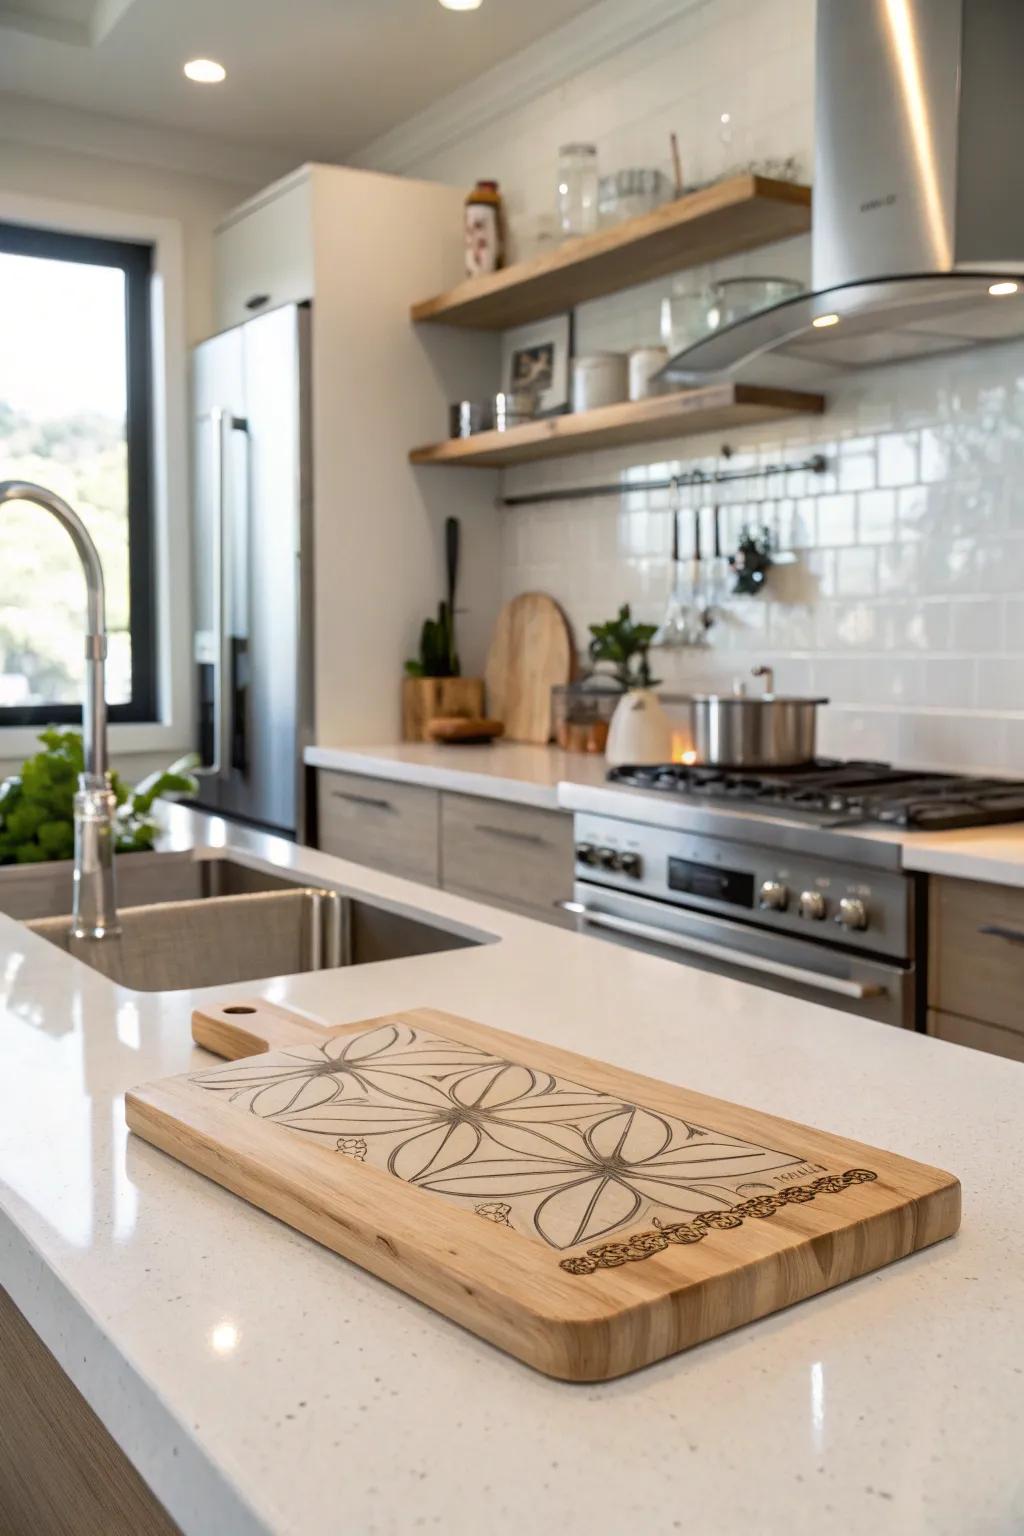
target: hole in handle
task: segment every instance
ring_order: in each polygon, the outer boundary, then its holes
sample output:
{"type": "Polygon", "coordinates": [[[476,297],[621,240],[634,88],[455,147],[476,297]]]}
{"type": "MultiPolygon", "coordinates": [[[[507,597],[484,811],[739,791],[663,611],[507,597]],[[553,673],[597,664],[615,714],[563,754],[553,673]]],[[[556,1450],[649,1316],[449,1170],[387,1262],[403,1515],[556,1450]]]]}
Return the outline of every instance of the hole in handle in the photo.
{"type": "Polygon", "coordinates": [[[254,1014],[258,1011],[255,1007],[248,1005],[233,1005],[222,1008],[223,1013],[231,1015],[249,1015],[254,1014]]]}
{"type": "Polygon", "coordinates": [[[255,294],[245,301],[245,306],[247,310],[253,311],[262,308],[270,301],[270,294],[255,294]]]}

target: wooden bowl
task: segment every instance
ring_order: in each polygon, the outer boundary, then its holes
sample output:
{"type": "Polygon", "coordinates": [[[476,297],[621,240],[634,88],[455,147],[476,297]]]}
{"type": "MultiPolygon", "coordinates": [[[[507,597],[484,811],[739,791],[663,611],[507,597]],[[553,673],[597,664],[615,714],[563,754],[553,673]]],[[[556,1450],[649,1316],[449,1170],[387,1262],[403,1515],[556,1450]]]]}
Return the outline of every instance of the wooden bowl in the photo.
{"type": "Polygon", "coordinates": [[[425,728],[429,740],[444,744],[479,744],[488,742],[501,736],[504,732],[503,722],[481,717],[437,717],[428,721],[425,728]]]}

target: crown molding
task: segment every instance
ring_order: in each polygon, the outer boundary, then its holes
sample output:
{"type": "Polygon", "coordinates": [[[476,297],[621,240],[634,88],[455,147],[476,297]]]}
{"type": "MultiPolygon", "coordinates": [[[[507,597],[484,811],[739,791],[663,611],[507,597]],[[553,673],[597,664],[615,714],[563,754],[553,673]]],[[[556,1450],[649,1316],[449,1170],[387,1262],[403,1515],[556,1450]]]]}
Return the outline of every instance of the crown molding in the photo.
{"type": "Polygon", "coordinates": [[[79,20],[41,12],[28,12],[17,4],[0,3],[0,27],[72,46],[87,48],[98,46],[134,2],[134,0],[93,0],[88,18],[79,20]]]}
{"type": "Polygon", "coordinates": [[[348,163],[362,168],[393,173],[407,172],[428,156],[474,134],[501,117],[689,13],[709,5],[712,0],[629,0],[601,0],[590,8],[348,156],[348,163]]]}
{"type": "Polygon", "coordinates": [[[138,164],[256,188],[294,168],[294,159],[271,151],[267,152],[219,138],[215,139],[181,130],[160,128],[126,119],[98,114],[0,91],[0,141],[96,157],[115,162],[138,164]]]}

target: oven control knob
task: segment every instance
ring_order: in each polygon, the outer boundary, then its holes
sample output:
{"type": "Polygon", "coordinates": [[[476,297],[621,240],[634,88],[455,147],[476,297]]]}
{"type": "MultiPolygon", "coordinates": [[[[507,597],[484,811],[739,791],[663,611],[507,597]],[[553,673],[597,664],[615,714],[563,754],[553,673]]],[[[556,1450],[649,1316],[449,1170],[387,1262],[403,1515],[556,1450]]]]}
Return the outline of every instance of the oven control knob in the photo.
{"type": "Polygon", "coordinates": [[[608,847],[601,847],[596,850],[596,862],[604,868],[609,869],[615,869],[618,865],[618,855],[615,849],[608,847]]]}
{"type": "Polygon", "coordinates": [[[634,852],[624,852],[619,856],[618,867],[622,873],[632,877],[637,877],[641,876],[642,865],[640,855],[634,852]]]}
{"type": "Polygon", "coordinates": [[[842,926],[850,930],[865,930],[868,926],[868,912],[864,901],[855,897],[844,897],[839,901],[838,911],[835,921],[842,926]]]}
{"type": "Polygon", "coordinates": [[[597,851],[594,846],[588,843],[578,843],[575,848],[575,856],[577,861],[585,865],[592,865],[596,862],[597,856],[597,851]]]}
{"type": "Polygon", "coordinates": [[[799,909],[801,917],[814,920],[825,920],[827,909],[825,896],[819,890],[805,890],[801,895],[799,901],[799,909]]]}
{"type": "Polygon", "coordinates": [[[766,880],[760,885],[759,898],[759,906],[763,909],[779,911],[785,911],[789,901],[789,892],[787,887],[782,883],[776,880],[766,880]]]}

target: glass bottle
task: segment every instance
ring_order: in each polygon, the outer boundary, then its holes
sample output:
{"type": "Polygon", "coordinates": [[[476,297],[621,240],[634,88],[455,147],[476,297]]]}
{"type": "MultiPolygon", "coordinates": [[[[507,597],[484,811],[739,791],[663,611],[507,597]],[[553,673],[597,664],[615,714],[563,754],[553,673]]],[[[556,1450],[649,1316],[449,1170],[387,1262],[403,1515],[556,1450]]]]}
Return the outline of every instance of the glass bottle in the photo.
{"type": "Polygon", "coordinates": [[[497,181],[480,180],[466,197],[464,233],[465,243],[465,268],[468,278],[496,272],[504,265],[504,221],[502,199],[497,181]]]}
{"type": "Polygon", "coordinates": [[[598,227],[598,205],[599,183],[597,150],[594,144],[574,143],[562,146],[559,152],[557,196],[559,223],[563,238],[593,233],[598,227]]]}

